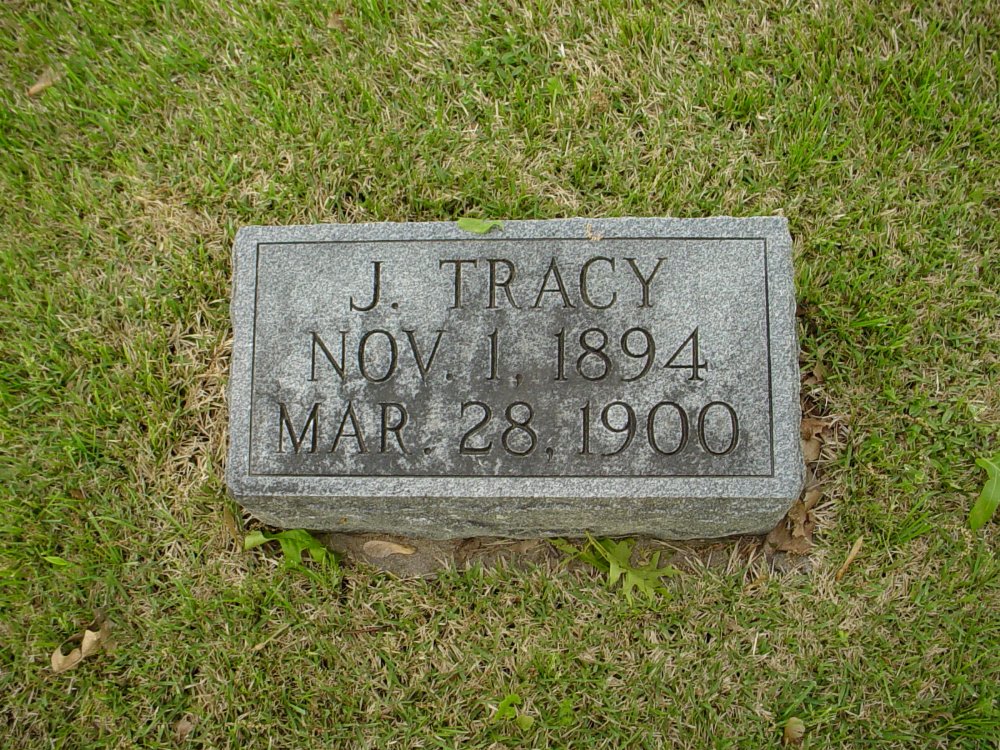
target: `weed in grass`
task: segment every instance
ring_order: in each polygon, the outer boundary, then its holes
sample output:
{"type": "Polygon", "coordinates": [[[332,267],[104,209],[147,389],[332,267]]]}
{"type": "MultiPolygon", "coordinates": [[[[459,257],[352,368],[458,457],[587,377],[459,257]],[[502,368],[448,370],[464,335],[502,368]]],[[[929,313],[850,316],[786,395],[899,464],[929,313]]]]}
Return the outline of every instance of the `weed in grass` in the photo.
{"type": "Polygon", "coordinates": [[[976,463],[987,472],[987,480],[977,500],[970,511],[969,522],[972,529],[977,530],[984,526],[992,517],[1000,503],[1000,452],[991,458],[983,458],[977,459],[976,463]]]}
{"type": "Polygon", "coordinates": [[[617,540],[606,538],[596,539],[588,534],[586,543],[577,548],[565,540],[559,539],[552,540],[554,545],[562,551],[590,565],[605,574],[608,588],[613,590],[620,581],[620,590],[630,605],[634,603],[633,591],[639,592],[648,600],[652,600],[659,596],[670,596],[670,591],[662,583],[662,577],[678,575],[678,571],[671,566],[659,566],[660,551],[654,552],[648,561],[641,565],[636,566],[631,562],[635,545],[634,540],[617,540]]]}
{"type": "Polygon", "coordinates": [[[256,530],[249,533],[244,540],[244,550],[251,550],[270,541],[278,541],[287,567],[300,568],[303,564],[302,555],[307,552],[315,562],[322,564],[329,562],[336,563],[336,556],[307,531],[298,529],[272,533],[256,530]]]}

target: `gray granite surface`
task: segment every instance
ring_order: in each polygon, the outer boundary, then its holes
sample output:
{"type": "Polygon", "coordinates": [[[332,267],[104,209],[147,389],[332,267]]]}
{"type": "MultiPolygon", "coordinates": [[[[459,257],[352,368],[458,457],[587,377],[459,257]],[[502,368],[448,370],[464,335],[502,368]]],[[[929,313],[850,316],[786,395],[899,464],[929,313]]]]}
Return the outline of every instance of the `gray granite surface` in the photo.
{"type": "Polygon", "coordinates": [[[803,472],[791,242],[785,218],[718,218],[703,219],[625,218],[509,222],[486,235],[469,234],[448,223],[244,227],[234,246],[233,328],[227,483],[232,494],[258,518],[272,525],[334,531],[373,531],[433,538],[640,533],[674,539],[762,532],[774,526],[800,492],[803,472]]]}

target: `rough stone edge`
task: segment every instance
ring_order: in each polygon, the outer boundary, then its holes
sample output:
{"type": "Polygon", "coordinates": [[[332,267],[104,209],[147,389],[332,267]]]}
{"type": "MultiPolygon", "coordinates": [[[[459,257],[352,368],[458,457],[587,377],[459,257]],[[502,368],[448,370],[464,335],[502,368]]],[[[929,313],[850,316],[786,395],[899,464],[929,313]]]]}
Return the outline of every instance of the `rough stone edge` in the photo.
{"type": "Polygon", "coordinates": [[[283,513],[275,514],[269,508],[272,498],[237,498],[255,517],[270,525],[286,528],[302,528],[320,531],[368,533],[391,533],[409,537],[439,540],[487,536],[520,539],[543,537],[580,536],[589,533],[605,536],[627,536],[639,534],[665,539],[703,539],[739,535],[767,534],[786,513],[797,496],[790,501],[782,498],[755,499],[749,502],[744,498],[724,498],[707,504],[704,499],[670,498],[666,508],[658,498],[644,502],[645,507],[624,507],[621,499],[587,499],[588,507],[583,511],[578,500],[547,499],[546,508],[533,508],[530,500],[500,500],[503,506],[493,513],[484,513],[475,518],[459,509],[436,508],[433,517],[428,517],[427,506],[433,500],[413,499],[380,517],[385,523],[378,523],[364,500],[354,502],[354,510],[345,510],[340,522],[332,526],[326,521],[330,514],[321,508],[328,502],[324,499],[296,498],[291,508],[287,504],[283,513]],[[314,503],[317,510],[311,514],[308,506],[314,503]],[[719,517],[726,518],[726,525],[719,524],[719,517]]]}

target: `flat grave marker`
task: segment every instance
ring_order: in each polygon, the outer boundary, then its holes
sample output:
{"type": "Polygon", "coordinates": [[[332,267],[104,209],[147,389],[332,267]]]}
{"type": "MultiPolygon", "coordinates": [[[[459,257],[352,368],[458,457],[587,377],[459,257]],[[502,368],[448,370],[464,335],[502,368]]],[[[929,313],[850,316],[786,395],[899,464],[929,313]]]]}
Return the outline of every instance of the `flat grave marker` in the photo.
{"type": "Polygon", "coordinates": [[[231,493],[256,516],[273,525],[317,530],[370,531],[435,538],[639,533],[674,539],[763,532],[774,526],[800,492],[803,474],[791,243],[785,219],[753,218],[509,221],[485,235],[470,234],[449,223],[243,227],[235,242],[228,482],[231,493]]]}

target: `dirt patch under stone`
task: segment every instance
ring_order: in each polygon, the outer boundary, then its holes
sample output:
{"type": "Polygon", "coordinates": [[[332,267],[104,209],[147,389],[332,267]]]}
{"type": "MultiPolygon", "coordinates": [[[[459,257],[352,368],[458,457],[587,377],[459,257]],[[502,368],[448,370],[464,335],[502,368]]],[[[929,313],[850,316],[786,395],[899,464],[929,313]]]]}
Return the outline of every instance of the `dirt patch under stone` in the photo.
{"type": "Polygon", "coordinates": [[[326,546],[349,559],[363,562],[402,577],[430,577],[445,569],[462,569],[475,565],[491,567],[501,564],[539,564],[558,558],[561,554],[543,539],[519,540],[486,537],[448,540],[432,540],[374,534],[320,533],[316,537],[326,546]]]}
{"type": "MultiPolygon", "coordinates": [[[[448,540],[432,540],[376,534],[317,533],[317,538],[325,545],[350,561],[365,563],[403,578],[432,577],[447,569],[464,569],[475,566],[489,568],[502,565],[523,566],[543,565],[568,558],[545,539],[520,540],[488,537],[448,540]]],[[[732,571],[748,569],[755,562],[765,563],[776,572],[807,571],[810,566],[809,557],[770,550],[764,536],[744,536],[710,540],[667,541],[640,536],[634,537],[633,562],[647,559],[655,552],[659,552],[662,564],[692,572],[708,569],[732,571]]],[[[570,566],[586,565],[573,560],[567,560],[570,566]]]]}

